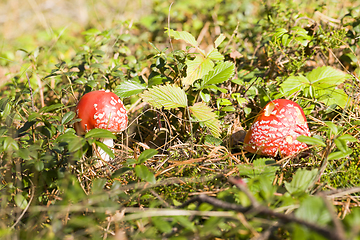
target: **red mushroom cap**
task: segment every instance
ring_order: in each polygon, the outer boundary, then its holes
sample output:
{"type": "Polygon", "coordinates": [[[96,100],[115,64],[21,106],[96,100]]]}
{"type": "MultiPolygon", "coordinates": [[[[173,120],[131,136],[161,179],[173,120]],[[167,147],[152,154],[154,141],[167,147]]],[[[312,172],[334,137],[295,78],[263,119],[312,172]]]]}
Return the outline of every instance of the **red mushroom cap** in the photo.
{"type": "Polygon", "coordinates": [[[83,134],[90,130],[95,128],[106,129],[112,132],[117,133],[122,131],[126,129],[128,120],[126,110],[122,102],[117,95],[109,91],[101,90],[90,92],[82,97],[78,103],[76,109],[77,118],[80,118],[82,121],[75,123],[75,129],[78,134],[83,134]]]}
{"type": "Polygon", "coordinates": [[[253,123],[250,129],[247,133],[244,140],[245,150],[254,153],[275,157],[279,153],[281,157],[284,157],[292,155],[307,147],[307,144],[297,141],[296,138],[301,135],[310,136],[309,130],[304,112],[298,104],[292,101],[284,99],[278,99],[268,103],[260,113],[253,123]]]}

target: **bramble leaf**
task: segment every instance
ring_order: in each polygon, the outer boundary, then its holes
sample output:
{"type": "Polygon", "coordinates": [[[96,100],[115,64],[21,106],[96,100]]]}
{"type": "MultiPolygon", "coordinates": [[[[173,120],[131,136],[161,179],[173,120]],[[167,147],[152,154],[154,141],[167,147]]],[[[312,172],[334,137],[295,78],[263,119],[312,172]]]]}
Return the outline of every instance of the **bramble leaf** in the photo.
{"type": "Polygon", "coordinates": [[[194,47],[197,47],[198,45],[197,40],[196,42],[195,37],[188,32],[184,31],[176,31],[171,29],[165,28],[167,29],[166,32],[167,33],[172,37],[177,40],[182,40],[191,45],[194,47]]]}
{"type": "Polygon", "coordinates": [[[207,54],[207,58],[209,59],[221,61],[224,60],[224,56],[219,52],[218,51],[218,50],[214,48],[215,49],[213,49],[207,54]]]}
{"type": "Polygon", "coordinates": [[[313,182],[318,173],[318,169],[307,170],[305,169],[300,169],[298,170],[297,170],[291,182],[285,182],[285,187],[287,191],[291,194],[306,192],[313,182]]]}
{"type": "Polygon", "coordinates": [[[323,67],[319,67],[313,70],[309,73],[308,72],[307,78],[312,84],[316,84],[320,85],[324,83],[331,85],[338,85],[344,82],[346,78],[346,74],[343,72],[329,66],[325,66],[323,67]]]}
{"type": "Polygon", "coordinates": [[[202,122],[209,128],[212,135],[216,137],[220,137],[220,131],[221,133],[220,126],[220,122],[217,118],[217,116],[212,110],[212,109],[202,102],[199,102],[190,107],[189,108],[191,112],[198,121],[202,122]]]}
{"type": "Polygon", "coordinates": [[[291,76],[289,77],[280,85],[285,95],[290,95],[296,92],[305,89],[303,88],[309,84],[309,80],[305,77],[301,75],[299,76],[291,76]]]}
{"type": "Polygon", "coordinates": [[[213,71],[209,72],[204,78],[203,76],[202,86],[208,85],[211,84],[218,84],[228,80],[230,78],[234,75],[235,70],[235,66],[233,63],[226,61],[228,62],[223,62],[219,64],[215,67],[213,71]]]}
{"type": "Polygon", "coordinates": [[[215,43],[215,48],[216,48],[225,40],[226,36],[224,34],[220,34],[216,40],[215,39],[214,45],[215,43]]]}
{"type": "Polygon", "coordinates": [[[144,83],[140,83],[137,81],[131,80],[126,81],[122,82],[115,88],[114,93],[117,95],[121,98],[125,98],[139,93],[146,89],[146,84],[144,83]]]}
{"type": "Polygon", "coordinates": [[[161,108],[163,107],[166,109],[171,109],[179,107],[187,107],[187,97],[185,91],[179,87],[172,85],[162,85],[160,86],[154,86],[154,87],[147,90],[139,96],[143,98],[144,102],[145,101],[157,108],[161,108]]]}
{"type": "Polygon", "coordinates": [[[183,84],[187,86],[192,85],[195,80],[200,79],[207,74],[212,70],[213,70],[214,64],[209,58],[205,58],[201,55],[197,55],[194,60],[188,60],[186,61],[187,67],[187,74],[186,78],[183,79],[183,84]]]}

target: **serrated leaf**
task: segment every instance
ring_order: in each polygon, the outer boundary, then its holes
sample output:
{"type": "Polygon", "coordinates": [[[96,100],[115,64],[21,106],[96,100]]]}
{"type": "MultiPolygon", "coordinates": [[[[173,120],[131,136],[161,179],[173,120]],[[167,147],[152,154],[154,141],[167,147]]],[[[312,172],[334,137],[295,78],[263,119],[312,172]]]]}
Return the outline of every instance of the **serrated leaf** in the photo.
{"type": "Polygon", "coordinates": [[[218,51],[215,47],[214,49],[213,49],[208,53],[206,57],[209,59],[220,61],[224,60],[224,56],[219,52],[218,51]]]}
{"type": "Polygon", "coordinates": [[[331,221],[331,216],[329,212],[322,199],[322,198],[318,197],[314,197],[310,196],[312,197],[307,197],[301,204],[299,208],[295,211],[295,215],[296,217],[309,222],[318,224],[322,226],[326,225],[327,224],[331,221]]]}
{"type": "Polygon", "coordinates": [[[146,149],[146,150],[142,152],[139,156],[137,160],[137,164],[140,164],[151,158],[157,154],[158,152],[157,150],[153,149],[146,149]]]}
{"type": "Polygon", "coordinates": [[[344,152],[342,151],[333,152],[329,154],[327,160],[337,160],[343,158],[344,158],[350,155],[353,151],[354,150],[350,149],[344,152]]]}
{"type": "Polygon", "coordinates": [[[199,102],[190,107],[189,108],[194,117],[199,121],[203,123],[209,128],[212,135],[216,137],[220,137],[220,131],[221,133],[220,126],[220,122],[217,118],[217,116],[212,110],[212,109],[202,102],[199,102]]]}
{"type": "Polygon", "coordinates": [[[305,77],[301,75],[299,76],[291,76],[289,77],[281,84],[280,85],[285,95],[288,96],[296,92],[305,89],[303,88],[309,84],[309,80],[305,77]]]}
{"type": "Polygon", "coordinates": [[[200,79],[207,74],[212,70],[213,70],[214,64],[209,58],[205,58],[201,55],[197,55],[194,60],[188,60],[186,61],[187,69],[187,76],[182,81],[185,86],[192,85],[195,80],[200,79]]]}
{"type": "Polygon", "coordinates": [[[195,47],[199,46],[198,45],[197,40],[196,42],[195,37],[188,32],[184,31],[176,31],[168,28],[166,32],[172,37],[177,40],[182,40],[191,45],[195,47]]]}
{"type": "Polygon", "coordinates": [[[312,84],[316,83],[320,85],[320,84],[324,83],[332,85],[338,85],[344,82],[346,78],[346,74],[343,72],[329,66],[325,66],[323,67],[319,67],[311,71],[307,76],[307,77],[312,84]]]}
{"type": "Polygon", "coordinates": [[[304,136],[303,135],[298,137],[297,137],[296,141],[297,140],[301,142],[305,143],[309,145],[317,145],[321,146],[326,147],[326,145],[323,141],[319,139],[314,137],[304,136]]]}
{"type": "Polygon", "coordinates": [[[214,84],[218,84],[226,81],[231,78],[234,74],[235,70],[235,66],[233,63],[226,61],[228,62],[223,62],[218,64],[214,69],[214,70],[209,72],[207,75],[203,77],[203,80],[201,84],[202,86],[203,87],[207,85],[214,84]]]}
{"type": "Polygon", "coordinates": [[[63,117],[61,122],[63,125],[68,123],[69,122],[74,119],[75,115],[75,112],[71,112],[73,111],[65,113],[63,117]]]}
{"type": "Polygon", "coordinates": [[[107,138],[116,139],[116,136],[111,132],[105,129],[92,129],[85,134],[85,138],[103,138],[101,139],[107,138]]]}
{"type": "Polygon", "coordinates": [[[319,89],[316,91],[318,100],[328,106],[335,104],[343,108],[348,104],[349,104],[349,96],[345,93],[343,89],[335,89],[335,86],[333,86],[332,89],[319,89]]]}
{"type": "Polygon", "coordinates": [[[305,169],[298,169],[295,173],[293,178],[291,182],[285,182],[285,187],[287,191],[291,194],[306,192],[310,186],[311,186],[317,175],[318,171],[318,169],[307,170],[305,169]]]}
{"type": "Polygon", "coordinates": [[[149,89],[140,95],[146,103],[147,102],[156,108],[160,108],[164,107],[166,109],[171,109],[179,107],[187,107],[187,97],[185,91],[181,88],[176,86],[170,85],[162,85],[160,86],[153,86],[155,87],[149,89]]]}
{"type": "Polygon", "coordinates": [[[135,166],[134,170],[137,176],[141,179],[150,183],[155,184],[156,182],[156,180],[154,174],[151,172],[149,170],[146,166],[142,165],[139,165],[135,166]]]}
{"type": "Polygon", "coordinates": [[[215,44],[215,48],[219,48],[217,47],[225,40],[226,36],[224,34],[220,34],[217,38],[214,43],[215,44]]]}
{"type": "Polygon", "coordinates": [[[132,80],[129,80],[127,81],[122,82],[114,89],[114,93],[120,97],[121,98],[126,98],[139,93],[146,89],[146,84],[142,83],[140,83],[137,81],[132,80]]]}

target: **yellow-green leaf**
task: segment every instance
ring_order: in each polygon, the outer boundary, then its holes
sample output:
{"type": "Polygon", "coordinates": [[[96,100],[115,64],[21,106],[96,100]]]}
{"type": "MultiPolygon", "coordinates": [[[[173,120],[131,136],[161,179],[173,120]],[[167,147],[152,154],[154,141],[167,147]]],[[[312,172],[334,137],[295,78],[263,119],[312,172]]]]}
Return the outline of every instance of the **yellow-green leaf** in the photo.
{"type": "Polygon", "coordinates": [[[190,107],[189,108],[194,117],[199,121],[203,123],[209,128],[212,135],[216,137],[220,137],[220,131],[221,133],[220,126],[220,122],[217,118],[217,115],[213,112],[211,108],[204,103],[203,102],[199,102],[190,107]]]}
{"type": "Polygon", "coordinates": [[[186,61],[187,67],[187,74],[186,78],[183,79],[183,84],[187,86],[192,85],[195,80],[200,79],[207,74],[212,70],[213,70],[214,64],[209,58],[205,58],[201,55],[197,55],[194,60],[190,60],[186,61]]]}
{"type": "Polygon", "coordinates": [[[159,86],[154,86],[154,87],[147,90],[142,94],[140,95],[146,103],[147,102],[156,108],[160,108],[164,107],[166,109],[171,109],[179,107],[187,107],[187,97],[185,91],[181,88],[176,86],[170,85],[161,85],[159,86]]]}

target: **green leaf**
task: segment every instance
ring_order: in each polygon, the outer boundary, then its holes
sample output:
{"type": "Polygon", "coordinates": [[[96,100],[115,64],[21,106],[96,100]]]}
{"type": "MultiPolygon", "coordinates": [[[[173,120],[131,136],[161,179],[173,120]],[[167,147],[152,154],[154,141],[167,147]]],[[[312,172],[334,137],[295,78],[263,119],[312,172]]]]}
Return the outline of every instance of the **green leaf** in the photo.
{"type": "Polygon", "coordinates": [[[122,82],[114,89],[114,93],[117,95],[121,98],[126,98],[139,93],[146,89],[146,84],[142,83],[138,83],[140,82],[133,80],[130,80],[122,82]]]}
{"type": "Polygon", "coordinates": [[[158,153],[158,151],[154,149],[147,149],[141,153],[137,160],[137,164],[140,164],[144,162],[149,159],[150,159],[158,153]]]}
{"type": "Polygon", "coordinates": [[[337,135],[338,133],[338,128],[333,122],[327,121],[325,123],[329,128],[332,133],[332,134],[337,135]]]}
{"type": "Polygon", "coordinates": [[[226,36],[224,34],[220,34],[216,40],[215,39],[214,45],[215,43],[215,48],[219,48],[217,47],[225,40],[226,36]]]}
{"type": "Polygon", "coordinates": [[[126,172],[134,169],[131,167],[123,167],[119,169],[114,172],[113,173],[111,177],[112,178],[116,178],[120,176],[126,172]]]}
{"type": "Polygon", "coordinates": [[[91,189],[93,194],[95,194],[104,193],[104,189],[106,182],[107,184],[107,179],[105,178],[97,178],[92,181],[92,187],[91,189]]]}
{"type": "Polygon", "coordinates": [[[214,49],[213,49],[208,53],[206,57],[209,59],[220,61],[224,60],[224,56],[219,52],[218,51],[215,47],[214,49]]]}
{"type": "Polygon", "coordinates": [[[40,172],[41,171],[44,169],[44,163],[40,160],[41,161],[36,161],[34,165],[35,169],[40,172]]]}
{"type": "Polygon", "coordinates": [[[91,130],[85,134],[85,138],[103,138],[101,139],[109,138],[116,139],[116,136],[111,132],[105,129],[93,129],[91,130]]]}
{"type": "Polygon", "coordinates": [[[349,149],[347,145],[347,142],[344,140],[342,140],[338,138],[337,137],[334,141],[334,142],[339,150],[343,152],[347,152],[349,149]]]}
{"type": "Polygon", "coordinates": [[[60,103],[56,103],[58,104],[49,105],[51,106],[46,106],[40,109],[40,112],[48,112],[59,109],[60,108],[64,107],[64,105],[60,103]]]}
{"type": "Polygon", "coordinates": [[[188,60],[186,61],[187,69],[187,74],[186,78],[183,79],[183,83],[185,86],[192,85],[195,80],[200,79],[202,78],[212,70],[213,70],[214,64],[209,58],[205,58],[201,55],[197,55],[194,60],[188,60]]]}
{"type": "Polygon", "coordinates": [[[344,82],[346,78],[346,74],[343,72],[329,66],[325,66],[323,67],[319,67],[311,71],[307,76],[307,77],[312,84],[316,84],[320,85],[324,83],[332,85],[338,85],[344,82]]]}
{"type": "Polygon", "coordinates": [[[24,209],[25,209],[25,208],[28,204],[28,202],[24,196],[20,193],[19,193],[15,195],[14,199],[15,203],[19,208],[24,209]]]}
{"type": "Polygon", "coordinates": [[[140,95],[146,103],[147,102],[156,108],[160,108],[163,107],[166,109],[171,109],[179,107],[187,107],[187,97],[185,91],[179,87],[172,85],[164,85],[160,86],[154,86],[153,88],[149,89],[140,95]]]}
{"type": "Polygon", "coordinates": [[[288,30],[284,28],[277,28],[275,31],[274,36],[276,37],[280,37],[286,33],[288,32],[288,30]]]}
{"type": "Polygon", "coordinates": [[[151,218],[152,220],[152,222],[156,228],[160,230],[161,232],[166,233],[171,233],[173,228],[172,229],[172,225],[167,221],[160,217],[155,217],[151,218]]]}
{"type": "Polygon", "coordinates": [[[185,31],[177,31],[170,29],[166,28],[167,30],[166,32],[172,37],[177,40],[182,40],[191,45],[195,47],[199,46],[198,45],[197,41],[196,41],[194,36],[189,33],[185,31]]]}
{"type": "Polygon", "coordinates": [[[305,77],[301,75],[299,76],[291,76],[289,77],[281,84],[280,85],[284,94],[287,96],[288,96],[296,92],[305,89],[303,88],[309,84],[309,80],[305,77]]]}
{"type": "Polygon", "coordinates": [[[337,160],[343,158],[344,158],[350,155],[353,151],[354,150],[350,149],[344,152],[342,151],[333,152],[329,154],[327,159],[330,160],[337,160]]]}
{"type": "Polygon", "coordinates": [[[217,118],[217,116],[212,110],[212,109],[202,102],[199,102],[190,107],[189,108],[191,112],[197,120],[203,123],[209,128],[212,135],[216,137],[220,137],[220,131],[221,133],[220,126],[220,122],[217,118]]]}
{"type": "Polygon", "coordinates": [[[357,142],[357,139],[351,135],[349,134],[345,134],[343,135],[338,137],[337,139],[345,141],[353,142],[357,142]]]}
{"type": "Polygon", "coordinates": [[[229,79],[234,75],[235,70],[235,66],[233,63],[226,61],[228,62],[223,62],[218,64],[214,69],[214,70],[209,72],[205,77],[204,75],[201,85],[204,86],[211,84],[218,84],[228,80],[229,79]]]}
{"type": "Polygon", "coordinates": [[[317,175],[318,171],[318,169],[307,170],[305,169],[298,169],[295,173],[293,178],[291,182],[285,182],[285,187],[288,192],[293,195],[294,194],[298,193],[307,192],[308,188],[311,186],[315,179],[317,175]]]}
{"type": "Polygon", "coordinates": [[[195,232],[196,230],[196,228],[193,221],[190,221],[188,217],[184,216],[174,216],[174,221],[175,221],[181,225],[185,228],[195,232]]]}
{"type": "Polygon", "coordinates": [[[156,180],[154,174],[151,172],[149,170],[146,166],[142,165],[139,165],[135,166],[134,170],[137,176],[141,179],[150,183],[155,184],[156,182],[156,180]]]}
{"type": "Polygon", "coordinates": [[[227,107],[223,107],[222,106],[221,111],[228,112],[234,112],[236,109],[232,106],[225,106],[227,107]]]}
{"type": "Polygon", "coordinates": [[[95,144],[99,147],[107,154],[108,154],[111,159],[115,158],[115,156],[113,152],[107,145],[102,142],[98,141],[95,141],[95,144]]]}
{"type": "Polygon", "coordinates": [[[84,138],[77,136],[76,137],[72,139],[67,142],[68,143],[68,147],[67,145],[69,152],[71,152],[72,153],[77,151],[83,147],[85,145],[86,141],[84,138]]]}
{"type": "Polygon", "coordinates": [[[75,115],[75,112],[70,111],[70,112],[65,113],[62,119],[61,123],[64,125],[68,123],[69,122],[74,119],[75,115]]]}
{"type": "Polygon", "coordinates": [[[300,206],[295,212],[295,216],[301,219],[309,222],[318,224],[322,226],[324,226],[331,221],[331,216],[322,199],[323,198],[309,196],[302,202],[300,206]]]}
{"type": "Polygon", "coordinates": [[[343,89],[335,89],[335,85],[334,87],[333,85],[331,89],[321,88],[317,89],[316,92],[316,96],[320,102],[321,102],[328,106],[335,104],[343,108],[348,104],[349,104],[349,96],[345,93],[343,89]]]}
{"type": "Polygon", "coordinates": [[[321,139],[313,137],[305,136],[302,135],[302,136],[297,137],[296,141],[297,140],[304,143],[311,145],[317,145],[321,146],[326,147],[326,145],[321,139]]]}
{"type": "Polygon", "coordinates": [[[18,150],[19,148],[18,144],[13,138],[8,136],[9,137],[5,137],[3,143],[3,149],[6,151],[14,150],[18,150]]]}
{"type": "Polygon", "coordinates": [[[211,100],[211,95],[207,92],[205,93],[204,91],[200,91],[200,96],[203,101],[207,103],[211,100]]]}

